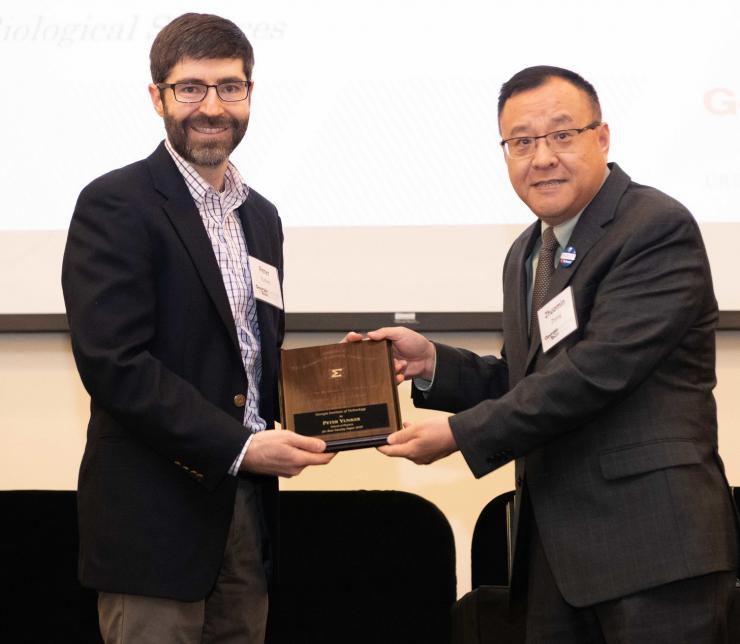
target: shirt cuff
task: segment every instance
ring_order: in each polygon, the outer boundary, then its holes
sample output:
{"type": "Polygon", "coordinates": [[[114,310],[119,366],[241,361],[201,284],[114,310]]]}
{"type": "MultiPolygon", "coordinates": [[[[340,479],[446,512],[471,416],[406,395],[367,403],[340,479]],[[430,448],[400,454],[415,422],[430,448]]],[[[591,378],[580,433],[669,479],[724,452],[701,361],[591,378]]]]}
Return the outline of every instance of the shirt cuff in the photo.
{"type": "Polygon", "coordinates": [[[412,382],[415,388],[424,393],[429,391],[432,387],[434,382],[434,378],[436,373],[436,356],[432,375],[430,379],[422,378],[421,377],[413,378],[412,382]]]}
{"type": "Polygon", "coordinates": [[[433,379],[429,380],[422,378],[413,378],[413,384],[415,388],[422,392],[426,392],[430,390],[433,383],[433,379]]]}
{"type": "Polygon", "coordinates": [[[237,457],[229,470],[229,474],[233,476],[237,476],[240,470],[241,464],[246,454],[250,444],[254,436],[254,433],[250,433],[240,453],[237,457]]]}

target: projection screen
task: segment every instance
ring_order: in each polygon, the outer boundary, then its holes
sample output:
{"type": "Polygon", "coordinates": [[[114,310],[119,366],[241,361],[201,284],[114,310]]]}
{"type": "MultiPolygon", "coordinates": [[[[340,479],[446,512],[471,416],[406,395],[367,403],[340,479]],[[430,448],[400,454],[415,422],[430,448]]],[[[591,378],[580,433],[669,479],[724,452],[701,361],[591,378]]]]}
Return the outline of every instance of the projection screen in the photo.
{"type": "Polygon", "coordinates": [[[740,3],[731,0],[610,2],[573,0],[510,3],[463,0],[345,0],[218,2],[131,1],[127,3],[30,1],[4,4],[0,12],[0,58],[8,88],[3,110],[6,127],[0,165],[4,196],[0,216],[0,316],[64,313],[58,277],[65,233],[79,190],[98,175],[147,156],[163,137],[163,127],[148,98],[148,51],[157,30],[185,9],[222,14],[241,26],[254,45],[256,58],[251,120],[246,138],[232,157],[250,186],[277,204],[286,233],[285,303],[288,314],[396,313],[437,312],[458,316],[501,311],[501,267],[508,245],[534,217],[511,190],[499,141],[495,105],[500,84],[524,66],[550,64],[574,69],[596,85],[612,135],[611,157],[637,182],[653,185],[682,201],[699,220],[709,252],[721,310],[740,311],[740,289],[736,288],[734,260],[740,223],[740,83],[737,71],[740,3]]]}

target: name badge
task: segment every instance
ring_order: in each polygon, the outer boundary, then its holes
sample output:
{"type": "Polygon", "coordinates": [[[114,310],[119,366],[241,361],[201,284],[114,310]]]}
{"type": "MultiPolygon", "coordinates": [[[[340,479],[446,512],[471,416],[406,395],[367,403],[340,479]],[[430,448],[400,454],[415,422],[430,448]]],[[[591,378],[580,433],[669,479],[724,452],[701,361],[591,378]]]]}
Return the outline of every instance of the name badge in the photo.
{"type": "Polygon", "coordinates": [[[256,299],[261,300],[282,310],[284,307],[277,268],[250,255],[249,258],[249,265],[252,281],[253,292],[256,299]]]}
{"type": "Polygon", "coordinates": [[[568,287],[542,306],[537,312],[542,348],[545,353],[578,328],[573,297],[572,288],[568,287]]]}

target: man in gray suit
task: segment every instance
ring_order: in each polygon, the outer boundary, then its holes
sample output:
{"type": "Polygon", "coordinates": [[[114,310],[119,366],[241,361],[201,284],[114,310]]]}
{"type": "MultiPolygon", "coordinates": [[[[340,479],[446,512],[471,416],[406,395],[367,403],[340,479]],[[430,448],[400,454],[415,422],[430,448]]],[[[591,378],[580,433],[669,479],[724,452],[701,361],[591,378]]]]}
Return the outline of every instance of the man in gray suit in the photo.
{"type": "Polygon", "coordinates": [[[725,641],[727,607],[736,576],[737,548],[735,515],[718,450],[714,388],[716,304],[707,257],[696,222],[680,203],[653,188],[635,184],[617,164],[607,163],[610,136],[593,86],[574,72],[552,67],[531,67],[516,74],[501,88],[498,109],[504,154],[513,188],[539,219],[515,241],[504,263],[503,357],[485,357],[432,342],[405,328],[387,328],[369,333],[372,339],[391,338],[404,378],[414,378],[414,404],[454,413],[410,424],[390,437],[382,453],[430,463],[459,449],[477,478],[516,458],[517,522],[514,588],[527,588],[527,642],[568,643],[609,642],[691,644],[725,641]]]}

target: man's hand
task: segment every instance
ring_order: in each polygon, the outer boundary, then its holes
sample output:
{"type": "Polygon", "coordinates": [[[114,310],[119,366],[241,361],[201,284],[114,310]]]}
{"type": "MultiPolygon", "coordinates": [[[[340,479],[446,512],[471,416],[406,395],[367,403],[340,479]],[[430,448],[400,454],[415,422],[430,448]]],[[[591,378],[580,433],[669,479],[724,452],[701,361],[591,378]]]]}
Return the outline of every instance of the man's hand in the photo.
{"type": "Polygon", "coordinates": [[[326,444],[320,439],[303,436],[287,430],[268,430],[254,434],[240,469],[258,474],[275,475],[289,478],[301,473],[304,468],[311,465],[324,465],[331,461],[335,454],[325,452],[326,444]]]}
{"type": "Polygon", "coordinates": [[[447,416],[437,416],[415,423],[404,423],[404,428],[388,436],[388,445],[376,448],[382,453],[388,456],[407,458],[417,464],[429,464],[458,450],[447,416]]]}
{"type": "MultiPolygon", "coordinates": [[[[436,350],[434,344],[420,334],[405,327],[385,327],[367,333],[368,338],[377,341],[388,339],[392,342],[397,381],[399,383],[412,378],[419,377],[429,380],[433,377],[436,359],[436,350]]],[[[362,334],[351,332],[344,337],[343,341],[353,342],[362,340],[362,334]]]]}

